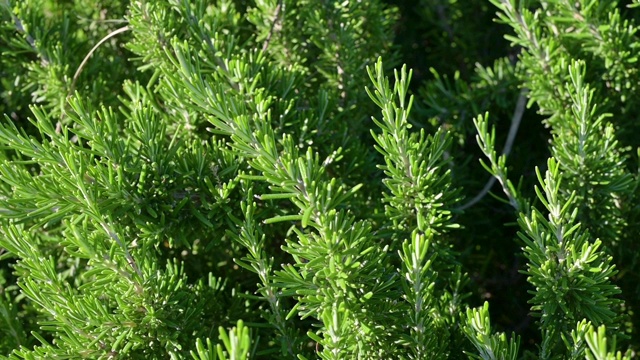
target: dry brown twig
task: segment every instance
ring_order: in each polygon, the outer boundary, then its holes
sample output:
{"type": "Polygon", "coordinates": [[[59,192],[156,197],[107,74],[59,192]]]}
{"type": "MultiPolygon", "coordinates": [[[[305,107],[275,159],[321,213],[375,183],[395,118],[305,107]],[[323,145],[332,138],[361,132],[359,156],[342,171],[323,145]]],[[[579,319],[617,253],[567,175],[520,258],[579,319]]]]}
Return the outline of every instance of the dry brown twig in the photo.
{"type": "Polygon", "coordinates": [[[69,96],[74,92],[76,83],[78,78],[89,59],[97,49],[101,45],[109,39],[116,35],[131,29],[128,25],[121,28],[115,30],[108,34],[97,43],[89,52],[85,57],[82,62],[79,66],[75,73],[73,77],[72,83],[69,90],[69,96]]]}
{"type": "MultiPolygon", "coordinates": [[[[510,128],[503,150],[502,155],[507,156],[510,154],[526,105],[527,96],[526,95],[528,91],[524,88],[519,95],[512,119],[510,128]]],[[[471,207],[477,203],[491,190],[497,179],[495,176],[491,176],[491,177],[484,187],[475,197],[465,204],[457,208],[456,210],[464,210],[471,207]]]]}
{"type": "Polygon", "coordinates": [[[283,0],[279,0],[275,10],[275,12],[273,21],[270,30],[266,39],[263,44],[262,51],[266,51],[268,47],[274,32],[281,30],[282,26],[281,22],[281,18],[282,10],[284,6],[283,4],[283,0]]]}

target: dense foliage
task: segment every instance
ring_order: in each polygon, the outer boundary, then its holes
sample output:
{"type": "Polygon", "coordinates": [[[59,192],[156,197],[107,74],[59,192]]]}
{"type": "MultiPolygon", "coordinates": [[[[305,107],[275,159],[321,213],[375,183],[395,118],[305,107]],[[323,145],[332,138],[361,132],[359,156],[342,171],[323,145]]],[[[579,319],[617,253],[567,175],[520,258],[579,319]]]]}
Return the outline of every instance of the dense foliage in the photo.
{"type": "Polygon", "coordinates": [[[639,3],[608,0],[379,0],[357,1],[303,0],[0,0],[0,207],[0,359],[239,359],[243,358],[408,359],[613,359],[634,357],[640,346],[640,319],[638,165],[640,155],[638,38],[639,3]]]}

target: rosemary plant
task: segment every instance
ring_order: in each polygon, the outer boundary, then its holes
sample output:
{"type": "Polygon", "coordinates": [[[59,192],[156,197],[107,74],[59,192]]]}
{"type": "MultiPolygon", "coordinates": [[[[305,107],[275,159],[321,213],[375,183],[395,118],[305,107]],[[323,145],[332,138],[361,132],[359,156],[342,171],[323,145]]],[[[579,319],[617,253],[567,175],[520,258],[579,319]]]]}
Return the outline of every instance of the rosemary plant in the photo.
{"type": "Polygon", "coordinates": [[[640,209],[637,205],[639,137],[638,128],[637,2],[622,3],[612,0],[329,1],[291,0],[69,0],[0,0],[0,194],[0,359],[535,359],[632,359],[639,348],[638,269],[640,209]]]}

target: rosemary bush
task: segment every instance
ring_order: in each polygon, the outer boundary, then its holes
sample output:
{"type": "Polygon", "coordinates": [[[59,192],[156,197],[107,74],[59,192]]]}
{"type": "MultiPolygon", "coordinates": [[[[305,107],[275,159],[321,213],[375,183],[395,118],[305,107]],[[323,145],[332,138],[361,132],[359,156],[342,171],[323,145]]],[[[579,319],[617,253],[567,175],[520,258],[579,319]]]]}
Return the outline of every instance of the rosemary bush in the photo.
{"type": "Polygon", "coordinates": [[[242,359],[246,358],[353,359],[632,359],[639,347],[638,270],[640,208],[637,204],[639,139],[637,28],[639,2],[604,0],[399,0],[393,1],[207,0],[0,0],[0,112],[5,115],[0,127],[0,359],[242,359]]]}

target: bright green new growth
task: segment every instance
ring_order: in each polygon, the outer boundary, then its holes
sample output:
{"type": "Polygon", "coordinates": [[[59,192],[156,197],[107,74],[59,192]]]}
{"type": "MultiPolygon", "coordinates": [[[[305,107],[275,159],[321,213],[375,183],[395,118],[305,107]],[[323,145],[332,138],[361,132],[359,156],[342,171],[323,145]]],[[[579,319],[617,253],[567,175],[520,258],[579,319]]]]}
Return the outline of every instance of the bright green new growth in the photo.
{"type": "Polygon", "coordinates": [[[504,333],[492,334],[489,316],[489,304],[485,302],[483,308],[471,309],[467,309],[466,316],[468,321],[464,326],[463,330],[465,334],[473,344],[478,354],[471,352],[466,352],[469,357],[475,359],[510,359],[514,360],[518,358],[519,339],[515,337],[508,339],[504,333]]]}
{"type": "MultiPolygon", "coordinates": [[[[404,54],[393,43],[403,9],[377,1],[204,0],[136,1],[93,1],[0,0],[0,110],[5,114],[0,126],[0,359],[244,359],[248,358],[327,359],[630,359],[638,335],[637,240],[640,209],[635,205],[637,184],[637,83],[635,13],[623,12],[615,1],[521,1],[512,0],[470,1],[419,2],[438,22],[448,44],[455,43],[470,53],[477,45],[476,33],[459,34],[465,23],[448,24],[471,8],[493,13],[516,33],[507,37],[521,53],[500,55],[450,78],[432,69],[433,79],[412,88],[408,66],[392,71],[404,54]],[[498,250],[515,241],[526,279],[521,302],[533,316],[528,332],[506,328],[501,318],[513,315],[492,301],[487,270],[498,250]],[[542,121],[550,130],[550,142],[522,138],[517,130],[542,121]],[[495,180],[506,197],[504,208],[487,196],[495,180]],[[489,223],[491,234],[473,232],[489,223]],[[511,124],[492,120],[511,115],[511,124]],[[526,99],[539,116],[525,110],[526,99]],[[474,168],[479,158],[485,172],[474,168]],[[525,147],[542,143],[543,150],[525,147]]],[[[454,66],[476,60],[464,58],[454,66]]]]}

